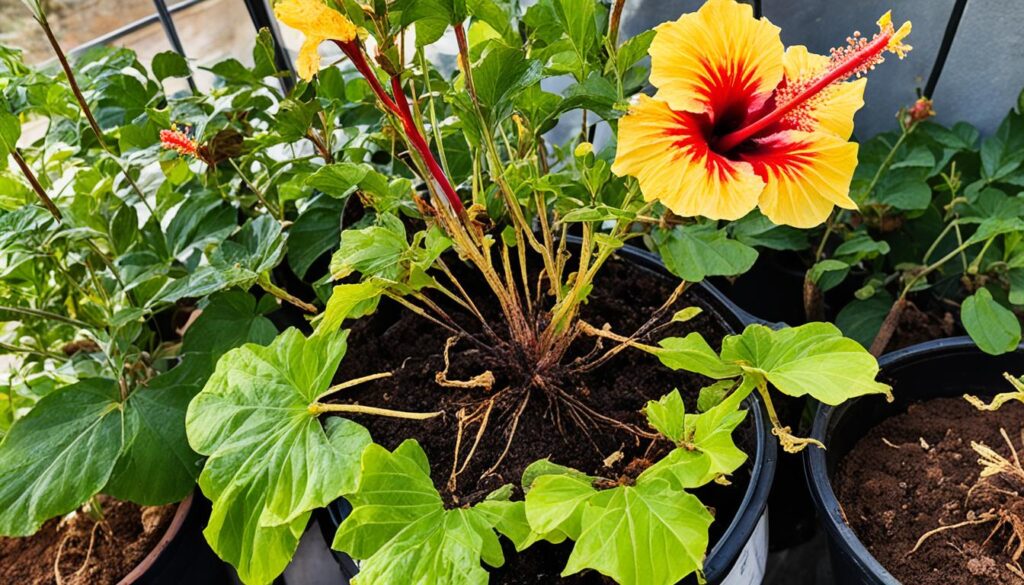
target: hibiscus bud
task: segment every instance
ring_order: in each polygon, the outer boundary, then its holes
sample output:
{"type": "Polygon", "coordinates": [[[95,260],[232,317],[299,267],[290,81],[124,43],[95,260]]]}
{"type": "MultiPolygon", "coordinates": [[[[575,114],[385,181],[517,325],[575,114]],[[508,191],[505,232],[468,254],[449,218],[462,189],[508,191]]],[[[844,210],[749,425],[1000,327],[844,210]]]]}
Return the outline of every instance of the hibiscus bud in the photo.
{"type": "Polygon", "coordinates": [[[593,151],[593,147],[592,143],[588,142],[582,142],[574,149],[574,156],[578,158],[583,158],[592,153],[593,151]]]}
{"type": "Polygon", "coordinates": [[[928,119],[936,115],[936,113],[933,108],[933,102],[930,98],[921,97],[910,107],[906,110],[905,117],[905,123],[908,125],[920,122],[928,119]]]}

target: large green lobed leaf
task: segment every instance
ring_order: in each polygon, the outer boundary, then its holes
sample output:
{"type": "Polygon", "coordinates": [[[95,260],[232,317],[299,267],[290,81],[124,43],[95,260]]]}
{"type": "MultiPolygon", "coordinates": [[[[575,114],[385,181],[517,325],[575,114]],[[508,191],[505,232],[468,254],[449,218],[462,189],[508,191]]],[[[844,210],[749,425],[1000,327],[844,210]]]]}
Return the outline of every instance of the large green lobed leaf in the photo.
{"type": "Polygon", "coordinates": [[[336,331],[308,337],[291,328],[265,347],[249,343],[224,355],[201,393],[190,403],[186,421],[189,442],[197,452],[210,456],[198,482],[214,506],[205,534],[213,549],[224,559],[232,563],[245,583],[253,585],[268,583],[278,576],[289,562],[312,511],[355,489],[360,454],[370,441],[369,433],[354,422],[334,417],[323,426],[310,406],[329,386],[346,349],[347,332],[336,331]]]}

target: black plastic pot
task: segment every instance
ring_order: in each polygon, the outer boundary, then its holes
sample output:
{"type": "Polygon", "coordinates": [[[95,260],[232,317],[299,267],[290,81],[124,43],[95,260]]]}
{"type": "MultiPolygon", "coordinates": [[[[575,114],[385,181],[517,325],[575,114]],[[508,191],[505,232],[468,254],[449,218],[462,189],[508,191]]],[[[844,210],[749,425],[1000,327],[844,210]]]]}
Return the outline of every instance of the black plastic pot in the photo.
{"type": "Polygon", "coordinates": [[[234,585],[233,572],[228,565],[218,558],[209,546],[202,532],[210,515],[211,505],[197,490],[180,504],[165,535],[135,569],[120,581],[119,585],[234,585]]]}
{"type": "Polygon", "coordinates": [[[884,355],[879,361],[881,366],[880,379],[893,385],[896,402],[890,403],[879,397],[867,397],[853,400],[836,407],[823,406],[817,411],[811,435],[825,444],[826,450],[810,448],[805,451],[806,472],[811,493],[828,540],[835,582],[839,585],[900,585],[898,581],[873,557],[844,520],[843,512],[831,486],[831,480],[839,463],[868,431],[885,419],[904,412],[911,403],[934,398],[960,396],[966,393],[990,395],[1007,390],[1003,372],[1019,373],[1024,371],[1024,344],[1014,352],[998,356],[985,355],[967,336],[924,343],[884,355]]]}
{"type": "MultiPolygon", "coordinates": [[[[707,582],[713,585],[721,583],[730,578],[729,584],[760,584],[767,555],[767,500],[774,476],[777,458],[777,443],[771,434],[764,407],[758,398],[753,395],[746,400],[756,430],[756,445],[752,460],[751,476],[737,515],[732,518],[728,527],[709,552],[704,565],[707,582]]],[[[738,307],[711,285],[702,283],[691,290],[710,305],[729,330],[737,332],[750,323],[761,322],[738,307]]],[[[317,517],[327,543],[331,543],[339,525],[351,510],[350,504],[342,499],[319,511],[317,517]]],[[[676,277],[670,274],[656,255],[628,246],[617,251],[618,256],[648,271],[676,281],[676,277]]],[[[333,550],[343,575],[350,579],[358,570],[356,563],[346,554],[333,550]]]]}

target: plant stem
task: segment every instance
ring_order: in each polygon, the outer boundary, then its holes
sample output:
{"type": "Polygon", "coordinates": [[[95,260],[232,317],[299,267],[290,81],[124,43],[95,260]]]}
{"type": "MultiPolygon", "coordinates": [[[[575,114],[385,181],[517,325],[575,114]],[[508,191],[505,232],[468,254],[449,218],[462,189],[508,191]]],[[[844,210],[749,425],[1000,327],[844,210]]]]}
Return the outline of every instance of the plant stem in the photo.
{"type": "Polygon", "coordinates": [[[10,352],[17,353],[24,353],[50,359],[66,359],[65,356],[61,356],[57,354],[43,350],[39,350],[17,346],[1,342],[0,343],[0,349],[10,352]]]}
{"type": "Polygon", "coordinates": [[[155,210],[151,207],[142,190],[130,175],[127,169],[123,164],[119,156],[115,155],[112,149],[106,142],[96,119],[78,84],[74,73],[61,46],[55,36],[44,13],[36,14],[36,20],[40,25],[64,72],[69,85],[101,148],[113,158],[124,176],[143,204],[149,211],[151,215],[156,215],[155,210]]]}
{"type": "Polygon", "coordinates": [[[16,146],[11,145],[10,149],[10,155],[15,161],[30,184],[33,190],[44,206],[59,223],[63,221],[63,217],[61,212],[47,194],[35,175],[20,153],[16,146]]]}
{"type": "Polygon", "coordinates": [[[271,215],[277,218],[279,222],[284,222],[284,216],[282,211],[269,203],[263,192],[257,187],[254,181],[249,179],[245,172],[241,168],[234,160],[229,158],[228,160],[240,177],[253,192],[271,215]]]}
{"type": "Polygon", "coordinates": [[[0,312],[4,311],[22,315],[42,318],[63,323],[77,327],[87,329],[92,329],[91,325],[73,318],[37,309],[18,307],[0,306],[0,312]]]}
{"type": "Polygon", "coordinates": [[[272,283],[269,277],[264,274],[257,279],[257,284],[268,293],[277,298],[293,305],[313,314],[319,313],[317,307],[311,304],[307,303],[296,297],[284,289],[272,283]]]}
{"type": "Polygon", "coordinates": [[[324,392],[316,397],[316,400],[319,401],[332,394],[364,383],[380,379],[388,378],[392,376],[392,372],[382,372],[380,373],[372,374],[358,378],[352,379],[330,387],[324,392]]]}
{"type": "Polygon", "coordinates": [[[326,404],[315,402],[310,404],[308,409],[311,414],[317,415],[325,413],[340,413],[363,414],[415,420],[424,420],[440,416],[442,412],[437,412],[421,413],[402,411],[366,406],[346,404],[326,404]]]}

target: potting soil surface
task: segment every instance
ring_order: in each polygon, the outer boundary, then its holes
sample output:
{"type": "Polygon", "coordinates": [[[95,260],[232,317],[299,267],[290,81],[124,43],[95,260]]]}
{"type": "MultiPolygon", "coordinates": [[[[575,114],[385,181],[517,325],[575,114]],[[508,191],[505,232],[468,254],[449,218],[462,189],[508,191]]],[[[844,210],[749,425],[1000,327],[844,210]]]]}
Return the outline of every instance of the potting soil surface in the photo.
{"type": "Polygon", "coordinates": [[[1011,527],[990,516],[1002,512],[1020,514],[1024,505],[1023,484],[1015,486],[999,481],[975,489],[982,467],[970,443],[981,442],[1012,461],[1011,451],[999,429],[1004,429],[1020,455],[1024,457],[1024,404],[1010,402],[996,412],[981,412],[960,398],[940,398],[911,405],[906,413],[885,420],[860,440],[840,464],[832,483],[848,522],[874,557],[890,572],[906,585],[1024,584],[1024,575],[1012,555],[1021,541],[1012,537],[1011,527]],[[931,530],[966,522],[971,524],[938,532],[926,539],[917,551],[912,552],[919,539],[931,530]]]}

